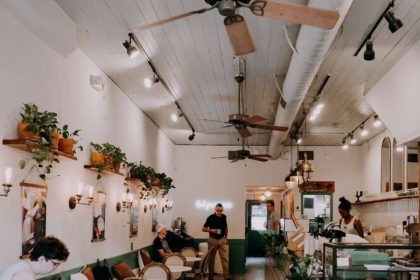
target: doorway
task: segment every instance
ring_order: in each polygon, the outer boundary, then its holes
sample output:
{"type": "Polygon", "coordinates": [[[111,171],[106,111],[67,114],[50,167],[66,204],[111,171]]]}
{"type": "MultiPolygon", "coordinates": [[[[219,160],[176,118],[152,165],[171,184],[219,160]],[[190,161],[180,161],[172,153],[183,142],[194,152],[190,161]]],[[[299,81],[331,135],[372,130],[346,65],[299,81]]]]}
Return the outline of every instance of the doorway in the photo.
{"type": "Polygon", "coordinates": [[[266,206],[269,201],[247,200],[246,203],[246,219],[245,223],[246,227],[245,229],[246,249],[246,256],[260,257],[265,256],[265,253],[263,239],[261,232],[266,231],[266,228],[268,215],[266,206]]]}

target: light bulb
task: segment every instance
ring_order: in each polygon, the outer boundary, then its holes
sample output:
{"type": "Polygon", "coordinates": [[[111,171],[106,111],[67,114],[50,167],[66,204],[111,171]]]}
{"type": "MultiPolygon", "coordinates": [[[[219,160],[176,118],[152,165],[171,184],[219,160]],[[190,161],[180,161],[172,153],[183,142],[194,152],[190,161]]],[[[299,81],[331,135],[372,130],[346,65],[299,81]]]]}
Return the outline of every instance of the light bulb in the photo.
{"type": "Polygon", "coordinates": [[[269,190],[268,190],[263,194],[267,197],[270,197],[272,194],[273,193],[269,190]]]}
{"type": "Polygon", "coordinates": [[[402,146],[398,146],[397,148],[396,146],[396,151],[399,152],[403,152],[403,147],[402,146]]]}
{"type": "Polygon", "coordinates": [[[5,170],[5,184],[9,185],[10,184],[13,170],[11,167],[6,167],[5,170]]]}
{"type": "Polygon", "coordinates": [[[359,134],[363,137],[366,137],[368,134],[368,130],[366,129],[362,129],[361,133],[359,134]]]}
{"type": "Polygon", "coordinates": [[[171,116],[171,118],[173,122],[177,122],[178,120],[178,115],[176,113],[172,113],[171,116]]]}
{"type": "Polygon", "coordinates": [[[342,149],[345,150],[347,150],[349,147],[350,146],[346,143],[342,145],[342,149]]]}
{"type": "Polygon", "coordinates": [[[355,144],[357,143],[357,139],[353,138],[350,140],[350,144],[354,145],[355,144]]]}
{"type": "Polygon", "coordinates": [[[82,195],[83,193],[84,187],[83,183],[79,183],[78,188],[77,196],[78,195],[82,195]]]}
{"type": "Polygon", "coordinates": [[[373,124],[375,128],[376,127],[380,127],[382,123],[379,119],[376,119],[373,124]]]}
{"type": "Polygon", "coordinates": [[[93,197],[94,187],[90,185],[88,185],[88,197],[93,197]]]}
{"type": "Polygon", "coordinates": [[[144,78],[144,84],[146,88],[151,88],[152,86],[152,81],[149,77],[145,77],[147,78],[144,78]]]}

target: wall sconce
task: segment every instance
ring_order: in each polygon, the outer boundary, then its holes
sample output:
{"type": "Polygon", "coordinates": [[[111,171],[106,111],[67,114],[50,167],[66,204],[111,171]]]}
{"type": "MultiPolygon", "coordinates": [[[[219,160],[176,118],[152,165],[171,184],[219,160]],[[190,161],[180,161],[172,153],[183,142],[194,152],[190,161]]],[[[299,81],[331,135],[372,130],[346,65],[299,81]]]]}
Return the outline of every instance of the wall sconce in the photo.
{"type": "Polygon", "coordinates": [[[140,50],[133,44],[132,43],[134,42],[133,33],[128,33],[129,39],[129,41],[127,40],[122,43],[123,45],[126,49],[127,54],[131,60],[135,58],[140,54],[140,50]]]}
{"type": "Polygon", "coordinates": [[[92,201],[93,201],[94,197],[93,198],[94,187],[90,185],[87,185],[86,188],[84,188],[82,183],[80,183],[79,186],[77,194],[75,196],[71,196],[69,199],[69,207],[70,209],[74,209],[75,208],[77,204],[86,205],[91,205],[92,201]],[[87,198],[87,202],[80,202],[82,197],[83,197],[83,193],[84,189],[87,194],[86,200],[87,198]]]}
{"type": "Polygon", "coordinates": [[[1,194],[0,195],[1,196],[7,197],[10,190],[12,186],[11,181],[13,170],[11,167],[6,167],[4,172],[5,182],[2,184],[3,188],[3,193],[1,194]]]}
{"type": "Polygon", "coordinates": [[[162,208],[162,213],[166,212],[165,211],[165,208],[168,212],[169,211],[172,209],[173,205],[173,201],[167,200],[166,201],[166,202],[164,206],[162,208]]]}
{"type": "Polygon", "coordinates": [[[121,210],[122,207],[124,213],[124,209],[129,209],[132,207],[133,203],[134,196],[131,192],[130,194],[128,188],[127,191],[123,193],[122,197],[122,201],[121,202],[117,202],[116,207],[117,212],[120,212],[121,210]]]}

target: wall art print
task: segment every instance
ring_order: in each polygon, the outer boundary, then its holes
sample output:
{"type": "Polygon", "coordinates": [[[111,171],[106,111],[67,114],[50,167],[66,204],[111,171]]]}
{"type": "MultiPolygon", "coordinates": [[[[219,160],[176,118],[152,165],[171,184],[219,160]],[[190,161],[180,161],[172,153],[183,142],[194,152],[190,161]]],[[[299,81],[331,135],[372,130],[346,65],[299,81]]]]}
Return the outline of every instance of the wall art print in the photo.
{"type": "Polygon", "coordinates": [[[97,191],[94,199],[93,206],[93,217],[92,238],[92,242],[104,241],[105,239],[105,225],[106,219],[105,215],[106,203],[106,193],[103,191],[97,191]]]}
{"type": "Polygon", "coordinates": [[[138,213],[139,203],[138,199],[134,199],[133,202],[133,203],[130,209],[130,237],[132,237],[137,236],[138,232],[138,224],[139,226],[138,219],[138,213]]]}
{"type": "Polygon", "coordinates": [[[21,182],[22,221],[22,258],[27,258],[35,243],[46,236],[46,212],[47,206],[46,202],[47,194],[47,185],[40,185],[29,183],[21,182]]]}

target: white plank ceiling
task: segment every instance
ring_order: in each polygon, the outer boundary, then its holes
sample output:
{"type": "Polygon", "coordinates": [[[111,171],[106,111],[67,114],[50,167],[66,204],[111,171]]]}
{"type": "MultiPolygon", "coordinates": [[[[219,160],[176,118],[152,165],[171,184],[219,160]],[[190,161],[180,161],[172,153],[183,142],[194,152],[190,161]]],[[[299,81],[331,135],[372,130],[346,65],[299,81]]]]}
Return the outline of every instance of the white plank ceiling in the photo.
{"type": "MultiPolygon", "coordinates": [[[[237,85],[234,79],[233,54],[223,23],[223,18],[216,9],[145,31],[135,33],[135,37],[143,47],[170,90],[171,94],[159,83],[149,90],[143,84],[144,77],[153,75],[152,69],[142,55],[133,60],[129,59],[122,44],[136,27],[182,13],[207,7],[206,2],[199,0],[55,0],[78,26],[78,45],[124,92],[175,144],[210,145],[238,145],[239,134],[232,128],[221,128],[224,124],[220,122],[210,122],[203,119],[227,121],[229,115],[238,112],[237,85]],[[177,113],[174,97],[197,132],[194,141],[187,140],[192,130],[183,117],[176,122],[171,121],[171,113],[177,113]]],[[[395,14],[405,25],[395,33],[390,33],[384,19],[373,36],[376,59],[368,62],[363,60],[363,49],[357,57],[353,55],[364,36],[389,3],[383,0],[355,0],[336,38],[308,92],[302,107],[294,122],[301,124],[304,117],[303,110],[310,107],[324,78],[328,73],[331,77],[319,97],[326,106],[318,119],[314,122],[303,122],[299,130],[305,134],[305,145],[341,145],[342,138],[374,113],[364,100],[364,95],[408,49],[420,36],[420,1],[410,0],[396,1],[395,14]]],[[[267,119],[267,123],[272,124],[279,100],[279,94],[273,76],[279,77],[280,82],[285,78],[291,58],[292,52],[285,35],[284,26],[293,45],[301,26],[254,15],[248,9],[242,8],[238,12],[245,17],[257,51],[246,56],[246,78],[243,88],[245,96],[244,107],[248,115],[259,115],[267,119]]],[[[247,141],[249,145],[265,146],[269,144],[270,132],[265,130],[252,129],[253,135],[247,141]]],[[[366,140],[383,130],[383,126],[370,133],[366,140]]],[[[283,1],[306,5],[307,1],[283,1]]]]}

